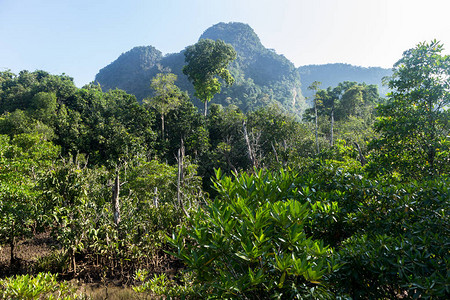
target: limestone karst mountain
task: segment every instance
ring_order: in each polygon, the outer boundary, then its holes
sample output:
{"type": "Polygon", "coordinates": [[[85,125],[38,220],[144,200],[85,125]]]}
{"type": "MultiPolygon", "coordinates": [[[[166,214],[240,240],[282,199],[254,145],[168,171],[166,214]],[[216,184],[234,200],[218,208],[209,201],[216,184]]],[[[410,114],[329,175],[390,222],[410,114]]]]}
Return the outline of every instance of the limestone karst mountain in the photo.
{"type": "MultiPolygon", "coordinates": [[[[211,102],[225,105],[234,104],[244,111],[252,110],[260,106],[273,103],[279,105],[289,112],[300,115],[305,107],[305,103],[301,90],[300,76],[293,63],[283,56],[278,54],[273,50],[265,48],[261,43],[259,38],[250,26],[242,23],[219,23],[207,29],[199,38],[220,39],[233,45],[237,52],[237,58],[230,66],[231,72],[235,78],[235,83],[229,87],[223,86],[221,93],[216,95],[211,102]]],[[[136,47],[127,52],[120,55],[118,59],[102,69],[97,74],[95,80],[100,83],[104,90],[119,88],[135,95],[140,100],[151,95],[150,80],[162,69],[169,69],[178,76],[177,85],[183,90],[187,90],[192,98],[193,92],[193,87],[181,70],[185,63],[183,51],[177,53],[164,55],[152,46],[136,47]]],[[[199,107],[203,107],[198,100],[194,99],[194,103],[199,107]]]]}
{"type": "MultiPolygon", "coordinates": [[[[287,112],[292,113],[300,117],[304,109],[308,106],[304,96],[311,97],[311,92],[306,88],[315,80],[323,82],[321,87],[336,86],[339,82],[348,81],[362,82],[379,85],[382,97],[388,90],[380,85],[382,78],[391,74],[391,70],[380,68],[366,68],[343,64],[308,65],[296,68],[292,62],[282,55],[277,54],[275,50],[264,47],[254,30],[247,24],[232,22],[234,23],[219,23],[209,28],[201,35],[199,39],[209,38],[215,40],[220,39],[232,45],[237,52],[237,59],[230,64],[230,70],[235,79],[235,83],[229,87],[224,85],[220,94],[215,95],[211,103],[217,103],[225,106],[231,104],[238,106],[244,112],[266,105],[275,104],[280,106],[287,112]]],[[[183,51],[165,55],[152,46],[140,46],[120,55],[115,61],[100,70],[95,79],[105,90],[118,88],[136,96],[139,101],[152,95],[150,80],[163,69],[169,69],[178,76],[177,84],[182,90],[187,91],[197,107],[202,108],[203,104],[193,97],[194,92],[193,87],[181,70],[185,64],[183,51]]]]}

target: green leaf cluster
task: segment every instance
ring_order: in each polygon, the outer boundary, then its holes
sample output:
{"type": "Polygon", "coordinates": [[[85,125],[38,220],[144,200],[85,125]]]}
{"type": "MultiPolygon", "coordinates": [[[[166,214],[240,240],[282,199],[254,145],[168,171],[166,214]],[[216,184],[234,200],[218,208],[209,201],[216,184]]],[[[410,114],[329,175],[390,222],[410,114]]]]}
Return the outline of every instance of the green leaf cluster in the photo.
{"type": "Polygon", "coordinates": [[[403,56],[394,66],[394,73],[388,84],[392,90],[386,103],[380,104],[377,108],[378,117],[374,127],[381,136],[371,143],[373,166],[372,164],[372,173],[390,174],[395,173],[401,174],[404,178],[417,178],[449,173],[449,147],[450,117],[449,113],[450,97],[450,55],[442,55],[443,45],[436,40],[430,43],[421,43],[414,48],[404,52],[403,56]]]}
{"type": "Polygon", "coordinates": [[[263,298],[281,298],[300,299],[306,296],[317,298],[327,298],[332,294],[322,281],[323,276],[333,271],[337,266],[329,259],[332,251],[321,242],[306,235],[304,229],[309,213],[308,204],[289,198],[285,184],[289,182],[290,174],[282,173],[278,176],[273,176],[268,172],[259,172],[254,175],[241,174],[233,180],[227,176],[222,178],[219,170],[215,184],[219,196],[187,219],[187,225],[183,226],[169,241],[178,251],[172,254],[181,258],[194,273],[198,288],[197,293],[203,297],[228,299],[263,298]]]}
{"type": "Polygon", "coordinates": [[[231,85],[234,83],[234,79],[228,69],[228,64],[232,61],[236,59],[236,52],[232,46],[221,40],[214,41],[209,39],[201,39],[198,43],[187,47],[184,52],[186,64],[183,68],[183,72],[193,84],[195,91],[194,95],[205,103],[205,117],[206,115],[206,103],[210,101],[216,93],[220,93],[221,89],[221,83],[219,82],[219,78],[223,80],[227,85],[231,85]]]}
{"type": "Polygon", "coordinates": [[[57,282],[57,275],[49,273],[40,273],[35,276],[23,275],[1,279],[0,280],[0,299],[13,299],[30,300],[47,299],[51,300],[56,299],[72,300],[77,299],[83,299],[84,297],[77,293],[75,287],[66,282],[57,282]]]}

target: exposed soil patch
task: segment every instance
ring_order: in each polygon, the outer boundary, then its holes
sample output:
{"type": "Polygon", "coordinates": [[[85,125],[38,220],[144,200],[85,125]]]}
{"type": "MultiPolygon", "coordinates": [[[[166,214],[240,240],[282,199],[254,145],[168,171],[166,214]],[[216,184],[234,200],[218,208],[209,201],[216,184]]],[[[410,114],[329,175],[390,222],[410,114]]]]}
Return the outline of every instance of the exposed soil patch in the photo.
{"type": "Polygon", "coordinates": [[[31,238],[19,241],[15,247],[15,251],[14,252],[18,262],[14,266],[10,266],[10,247],[6,245],[0,248],[0,277],[3,277],[18,274],[24,274],[29,272],[31,267],[39,258],[50,255],[54,250],[56,243],[51,237],[49,232],[45,232],[36,235],[31,238]]]}
{"type": "MultiPolygon", "coordinates": [[[[79,286],[79,290],[93,299],[156,299],[152,295],[135,293],[130,286],[134,284],[133,276],[135,271],[139,266],[135,265],[127,268],[121,272],[122,276],[118,276],[117,269],[110,269],[106,273],[103,265],[88,255],[89,256],[79,257],[76,275],[70,270],[60,273],[58,279],[71,281],[79,286]]],[[[10,266],[10,247],[6,245],[0,248],[0,278],[17,275],[28,274],[34,274],[38,272],[36,266],[39,259],[46,257],[59,252],[57,243],[52,238],[48,232],[38,234],[31,238],[22,240],[18,242],[15,248],[15,255],[17,260],[14,265],[10,266]]],[[[143,267],[148,268],[151,273],[161,274],[166,273],[168,278],[172,278],[183,268],[183,264],[178,260],[161,250],[158,253],[152,256],[152,262],[143,267]]],[[[45,270],[54,273],[56,271],[49,270],[45,270]]]]}

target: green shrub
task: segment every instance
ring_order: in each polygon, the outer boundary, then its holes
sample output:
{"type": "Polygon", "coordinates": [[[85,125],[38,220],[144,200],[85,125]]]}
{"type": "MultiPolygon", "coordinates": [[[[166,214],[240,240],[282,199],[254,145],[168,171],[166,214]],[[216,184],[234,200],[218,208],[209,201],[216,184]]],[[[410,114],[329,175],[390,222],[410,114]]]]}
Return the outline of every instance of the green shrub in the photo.
{"type": "Polygon", "coordinates": [[[444,299],[448,296],[450,291],[448,281],[450,262],[448,258],[448,251],[442,244],[442,238],[437,235],[427,237],[418,235],[414,237],[379,235],[368,236],[364,235],[353,237],[346,241],[337,255],[343,265],[338,272],[334,273],[334,279],[339,293],[350,296],[354,299],[392,299],[400,297],[411,299],[444,299]]]}
{"type": "Polygon", "coordinates": [[[312,239],[305,234],[304,226],[309,214],[309,204],[288,198],[291,183],[290,173],[282,172],[275,175],[261,171],[254,175],[241,174],[233,180],[227,176],[222,178],[219,170],[215,184],[219,196],[187,219],[188,226],[183,226],[169,241],[178,251],[173,254],[185,262],[189,269],[194,272],[198,295],[202,297],[226,299],[258,299],[276,298],[281,299],[326,298],[332,295],[329,288],[322,278],[336,269],[337,265],[331,260],[332,249],[325,247],[321,241],[312,239]]]}
{"type": "Polygon", "coordinates": [[[413,298],[433,299],[437,298],[442,299],[448,298],[450,291],[448,279],[450,275],[450,261],[449,257],[450,245],[449,203],[450,195],[450,187],[448,178],[441,177],[434,180],[428,180],[421,182],[412,182],[405,184],[390,184],[386,182],[374,185],[372,192],[372,196],[365,207],[353,214],[353,218],[359,225],[358,233],[343,243],[340,249],[336,254],[338,259],[343,265],[338,272],[334,273],[335,284],[343,294],[350,295],[354,298],[373,299],[402,297],[413,298]]]}
{"type": "Polygon", "coordinates": [[[42,272],[61,273],[67,271],[67,270],[69,263],[68,261],[69,259],[68,255],[63,255],[65,254],[60,251],[55,251],[50,254],[49,255],[38,258],[35,265],[35,270],[38,272],[42,272]]]}
{"type": "Polygon", "coordinates": [[[82,299],[81,296],[76,293],[76,289],[66,282],[57,282],[57,276],[49,273],[40,273],[35,276],[26,275],[18,276],[2,279],[0,279],[0,299],[34,300],[35,299],[63,299],[67,300],[74,299],[82,299]]]}
{"type": "Polygon", "coordinates": [[[153,278],[148,278],[148,271],[142,270],[138,270],[135,275],[135,280],[143,283],[133,287],[133,291],[140,293],[149,293],[155,295],[161,296],[165,296],[169,299],[174,298],[174,297],[179,298],[194,297],[194,287],[192,284],[191,279],[185,276],[181,279],[183,284],[182,284],[166,277],[166,274],[163,273],[159,275],[154,274],[153,278]]]}

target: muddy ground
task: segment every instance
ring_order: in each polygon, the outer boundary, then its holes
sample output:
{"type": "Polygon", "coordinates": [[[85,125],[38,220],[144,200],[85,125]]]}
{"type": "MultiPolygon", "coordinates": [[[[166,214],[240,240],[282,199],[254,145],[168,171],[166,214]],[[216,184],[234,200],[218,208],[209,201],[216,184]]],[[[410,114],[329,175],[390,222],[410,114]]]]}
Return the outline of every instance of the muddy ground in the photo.
{"type": "MultiPolygon", "coordinates": [[[[29,274],[35,274],[39,271],[36,267],[38,260],[47,257],[52,254],[62,255],[57,244],[51,237],[48,232],[35,235],[34,237],[28,239],[20,240],[15,247],[15,254],[17,261],[12,267],[10,264],[10,246],[0,246],[0,278],[16,275],[29,274]]],[[[86,264],[81,266],[80,271],[76,275],[71,272],[65,272],[58,274],[60,279],[69,281],[78,286],[80,291],[89,296],[94,300],[99,299],[110,299],[114,300],[127,299],[159,299],[150,295],[137,294],[133,291],[130,285],[130,281],[125,282],[122,278],[99,278],[96,266],[86,264]]],[[[171,278],[180,266],[180,262],[169,261],[161,266],[157,273],[167,273],[171,278]]]]}

